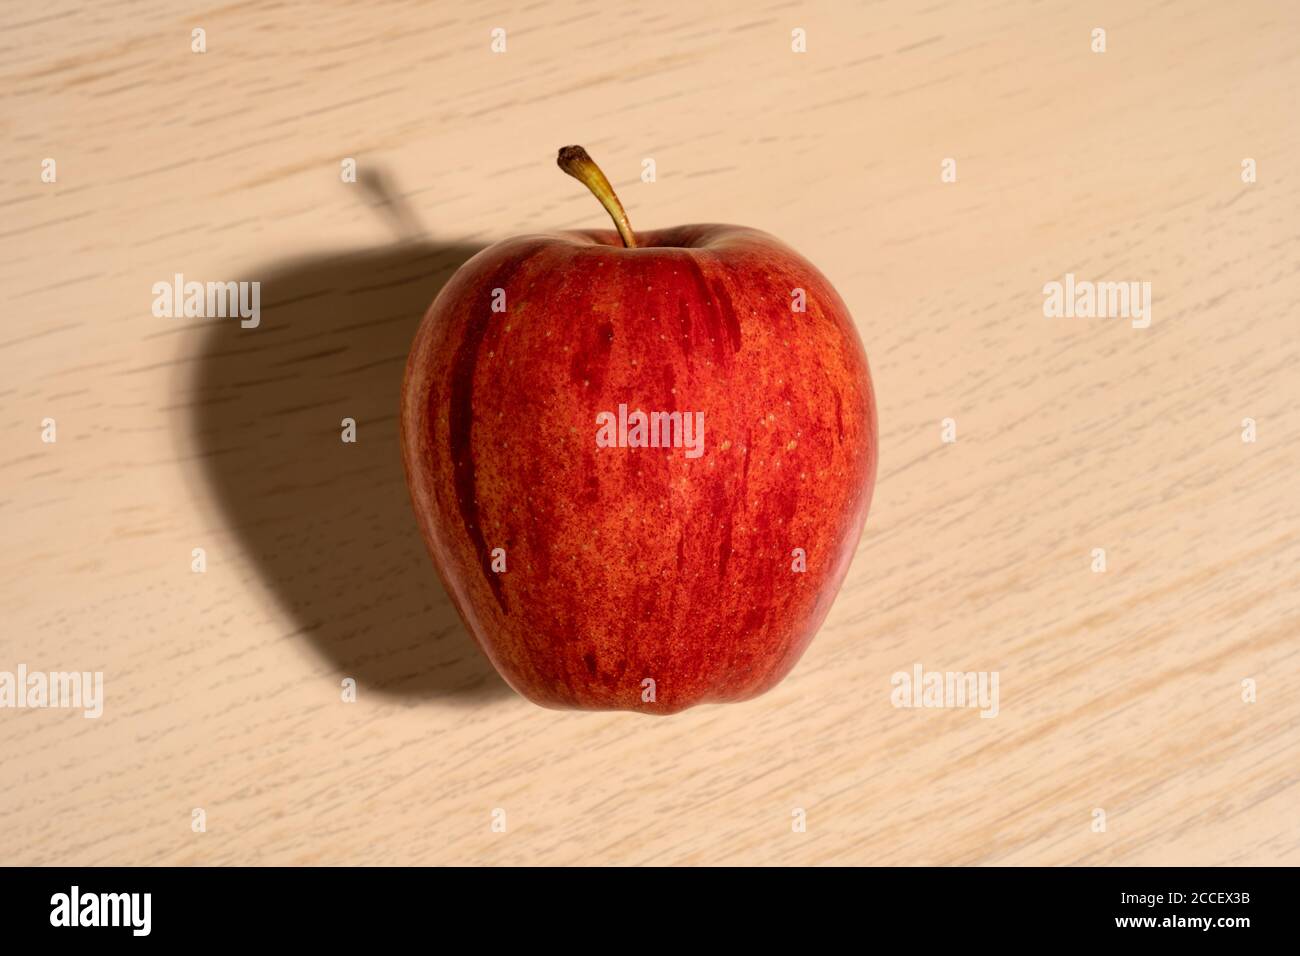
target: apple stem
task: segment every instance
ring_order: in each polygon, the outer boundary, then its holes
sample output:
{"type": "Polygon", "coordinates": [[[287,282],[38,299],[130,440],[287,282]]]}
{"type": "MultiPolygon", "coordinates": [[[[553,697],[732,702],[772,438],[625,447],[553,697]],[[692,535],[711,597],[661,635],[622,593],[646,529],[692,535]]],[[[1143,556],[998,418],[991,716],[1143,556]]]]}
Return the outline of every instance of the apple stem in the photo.
{"type": "Polygon", "coordinates": [[[621,203],[605,175],[583,147],[573,145],[560,148],[557,160],[558,166],[568,174],[583,183],[602,204],[613,220],[626,248],[636,248],[636,242],[628,217],[621,203]]]}

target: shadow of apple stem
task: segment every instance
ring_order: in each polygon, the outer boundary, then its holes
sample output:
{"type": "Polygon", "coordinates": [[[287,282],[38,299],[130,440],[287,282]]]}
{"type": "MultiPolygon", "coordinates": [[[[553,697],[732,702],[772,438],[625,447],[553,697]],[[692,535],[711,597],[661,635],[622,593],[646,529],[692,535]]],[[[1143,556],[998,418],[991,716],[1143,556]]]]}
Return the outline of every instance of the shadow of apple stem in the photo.
{"type": "Polygon", "coordinates": [[[384,214],[398,239],[403,242],[418,242],[426,237],[426,233],[414,208],[404,195],[400,194],[388,173],[382,168],[368,167],[358,174],[358,183],[372,200],[374,206],[384,214]]]}

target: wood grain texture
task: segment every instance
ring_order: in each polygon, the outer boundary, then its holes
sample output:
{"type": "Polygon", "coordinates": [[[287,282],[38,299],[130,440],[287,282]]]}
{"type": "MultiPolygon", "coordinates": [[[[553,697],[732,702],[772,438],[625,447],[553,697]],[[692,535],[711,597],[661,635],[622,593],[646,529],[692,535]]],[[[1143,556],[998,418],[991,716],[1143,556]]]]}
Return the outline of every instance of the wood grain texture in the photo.
{"type": "Polygon", "coordinates": [[[7,6],[0,14],[0,283],[6,308],[0,336],[0,670],[103,670],[107,701],[99,721],[68,710],[0,710],[0,863],[505,863],[1252,864],[1300,862],[1300,419],[1299,15],[1293,3],[882,3],[177,4],[110,1],[7,6]],[[584,143],[610,174],[638,228],[727,220],[772,231],[824,270],[852,310],[870,358],[880,414],[881,476],[857,557],[825,627],[791,677],[763,699],[666,718],[543,711],[511,695],[472,646],[434,575],[408,507],[397,443],[396,392],[414,325],[440,285],[478,247],[529,230],[606,225],[591,198],[553,167],[556,146],[584,143]],[[234,320],[154,318],[151,285],[173,277],[262,282],[263,326],[243,331],[234,320]],[[1000,715],[892,707],[890,676],[919,662],[927,669],[1000,672],[1000,715]],[[1153,322],[1044,318],[1042,286],[1065,276],[1153,283],[1153,322]],[[361,182],[340,182],[342,158],[357,158],[361,182]],[[359,442],[339,442],[342,417],[357,418],[359,442]],[[489,31],[507,29],[507,53],[491,53],[489,31]],[[357,679],[358,702],[341,702],[340,680],[357,679]],[[207,53],[190,52],[192,28],[207,30],[207,53]],[[793,28],[807,30],[808,53],[791,53],[793,28]],[[940,181],[943,158],[957,159],[957,182],[940,181]],[[1096,26],[1107,28],[1107,52],[1088,48],[1096,26]],[[792,809],[807,810],[807,833],[791,832],[792,809]],[[656,159],[657,182],[639,181],[644,157],[656,159]],[[1258,161],[1258,182],[1242,183],[1244,157],[1258,161]],[[43,418],[57,420],[57,443],[41,442],[43,418]],[[194,547],[208,553],[206,574],[189,569],[194,547]],[[507,833],[491,832],[492,809],[507,811],[507,833]],[[57,183],[40,181],[45,157],[57,160],[57,183]],[[191,831],[192,809],[207,811],[207,833],[191,831]],[[942,419],[955,419],[958,441],[941,442],[942,419]],[[1258,422],[1258,441],[1242,442],[1242,419],[1258,422]]]}

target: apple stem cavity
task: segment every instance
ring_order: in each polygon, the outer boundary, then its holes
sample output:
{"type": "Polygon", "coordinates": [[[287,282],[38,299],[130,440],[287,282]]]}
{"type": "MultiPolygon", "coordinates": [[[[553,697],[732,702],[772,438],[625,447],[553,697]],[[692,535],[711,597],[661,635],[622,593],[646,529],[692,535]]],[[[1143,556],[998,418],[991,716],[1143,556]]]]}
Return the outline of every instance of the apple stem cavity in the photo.
{"type": "Polygon", "coordinates": [[[636,241],[626,212],[604,173],[582,146],[573,145],[560,148],[556,162],[563,171],[583,183],[602,204],[611,217],[626,248],[636,248],[636,241]]]}

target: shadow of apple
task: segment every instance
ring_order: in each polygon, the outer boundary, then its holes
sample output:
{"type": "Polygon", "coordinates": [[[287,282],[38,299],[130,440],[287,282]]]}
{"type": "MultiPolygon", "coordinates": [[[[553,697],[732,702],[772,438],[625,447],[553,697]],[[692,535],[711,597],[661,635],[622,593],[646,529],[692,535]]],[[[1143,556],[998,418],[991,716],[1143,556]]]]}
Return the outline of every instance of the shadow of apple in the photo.
{"type": "Polygon", "coordinates": [[[192,426],[210,482],[235,534],[305,638],[313,642],[342,676],[385,694],[468,703],[511,693],[466,632],[431,563],[412,512],[401,461],[398,410],[405,359],[418,324],[440,288],[477,247],[410,240],[383,249],[282,262],[244,276],[261,282],[261,326],[245,330],[237,319],[209,319],[193,386],[192,426]],[[344,418],[356,420],[356,443],[342,441],[344,418]]]}

